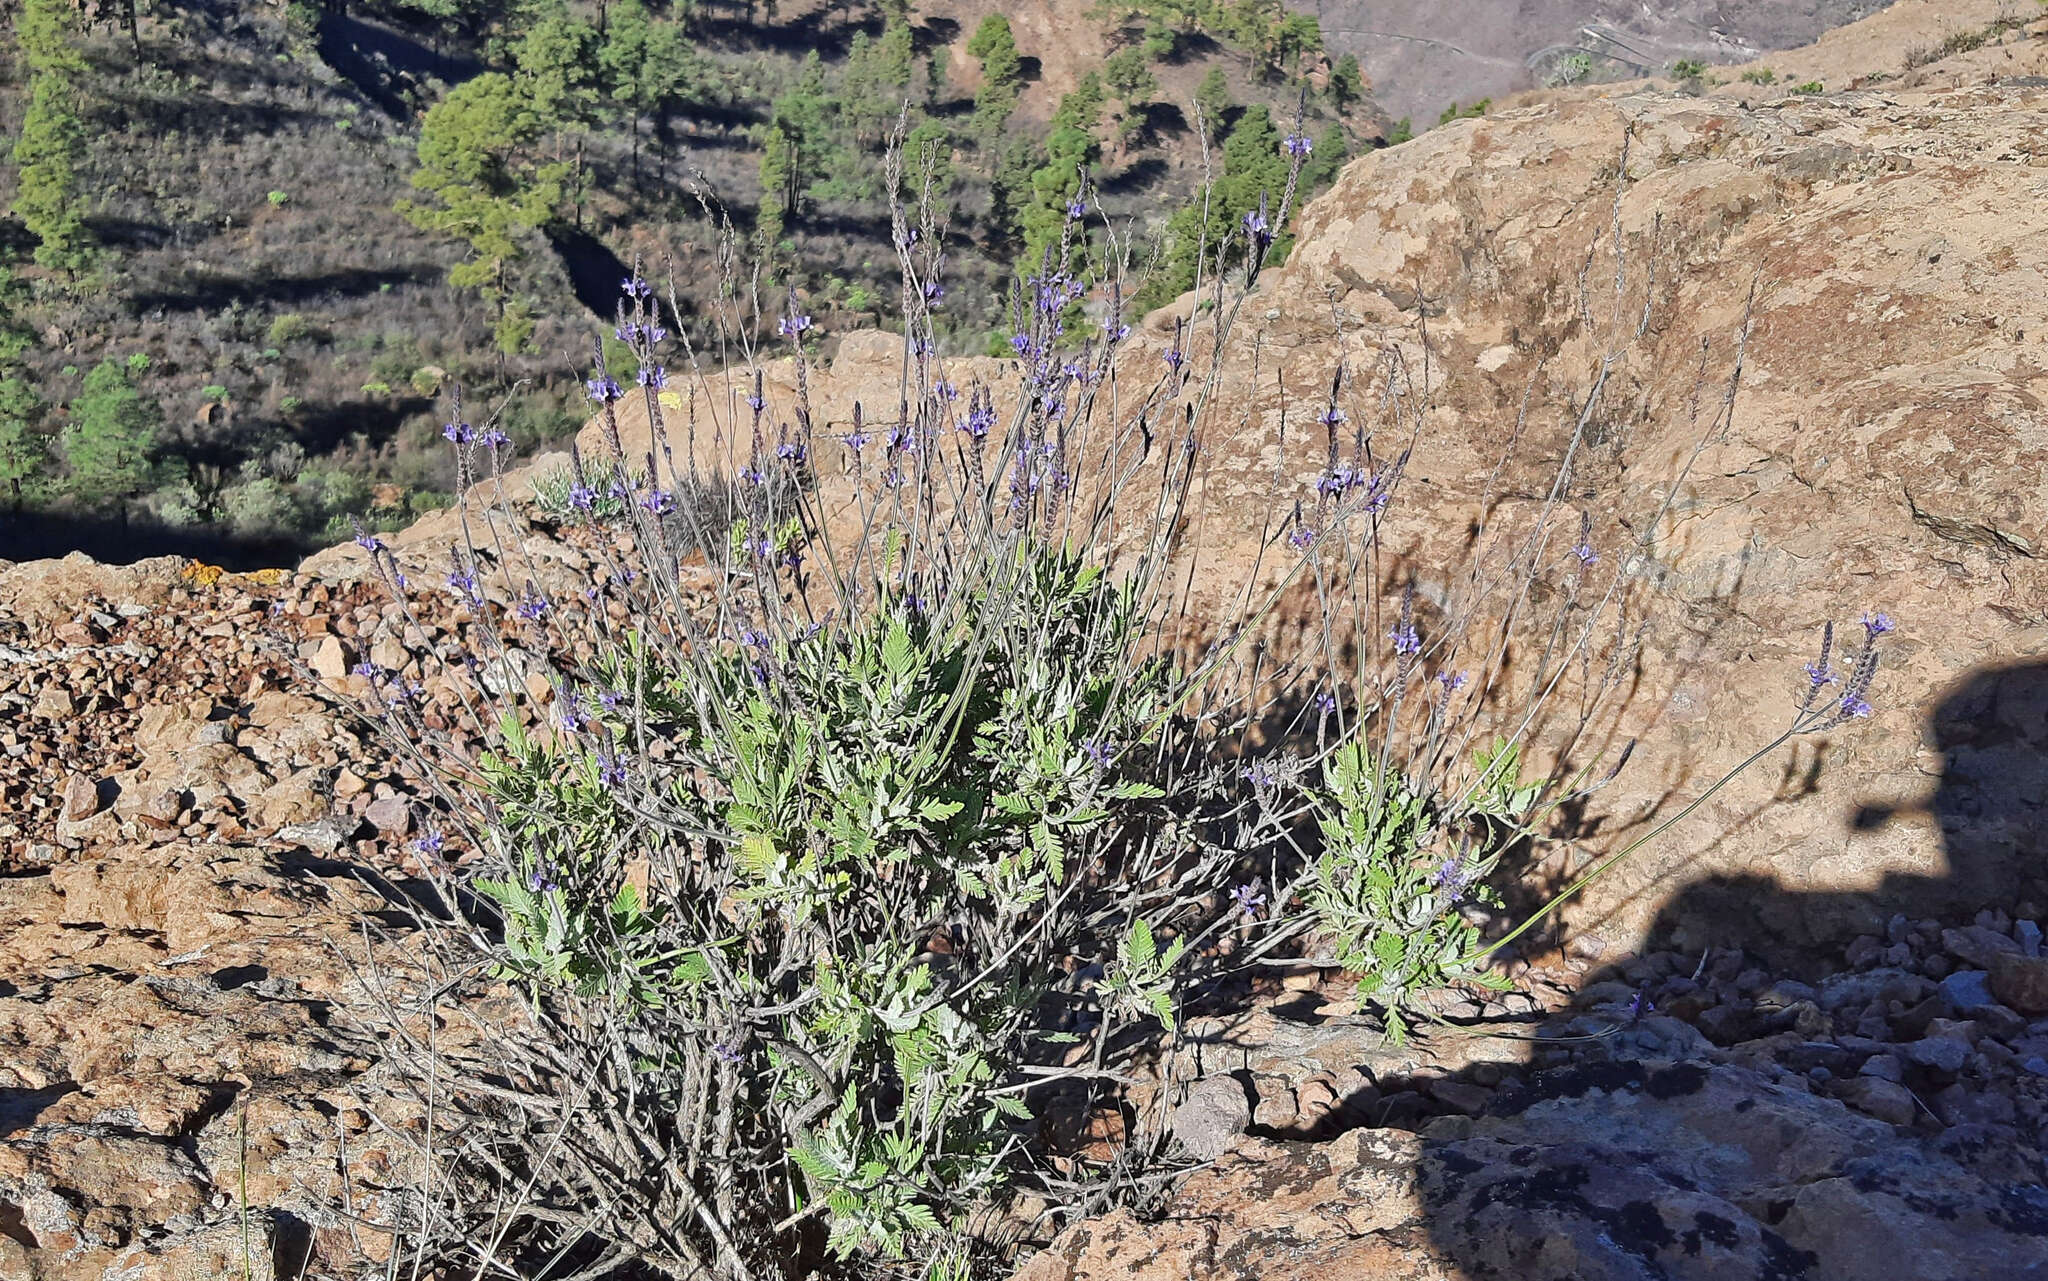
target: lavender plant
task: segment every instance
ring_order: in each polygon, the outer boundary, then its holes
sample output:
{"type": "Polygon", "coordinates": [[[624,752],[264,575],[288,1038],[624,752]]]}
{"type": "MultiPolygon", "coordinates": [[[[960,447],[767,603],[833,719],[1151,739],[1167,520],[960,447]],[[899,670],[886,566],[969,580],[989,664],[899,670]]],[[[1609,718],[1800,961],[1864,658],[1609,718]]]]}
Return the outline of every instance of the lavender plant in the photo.
{"type": "MultiPolygon", "coordinates": [[[[1591,519],[1565,502],[1607,376],[1645,326],[1615,293],[1613,332],[1545,501],[1526,523],[1483,531],[1456,582],[1398,584],[1382,535],[1430,400],[1395,348],[1354,376],[1340,360],[1315,419],[1324,461],[1234,590],[1200,595],[1186,531],[1237,317],[1293,200],[1292,179],[1270,207],[1205,248],[1199,306],[1162,351],[1132,343],[1116,228],[1088,226],[1084,200],[1019,291],[1012,385],[958,385],[932,340],[945,263],[931,203],[894,211],[904,326],[897,404],[825,431],[809,395],[817,333],[796,297],[769,312],[726,238],[720,310],[692,319],[637,274],[625,282],[617,333],[640,367],[630,390],[597,365],[588,385],[605,447],[535,488],[597,566],[575,590],[553,584],[509,530],[499,432],[450,423],[465,483],[481,480],[446,582],[483,641],[455,667],[473,723],[498,726],[479,759],[399,679],[373,672],[373,714],[441,789],[421,855],[433,893],[411,936],[428,977],[388,1011],[392,1062],[454,1131],[419,1148],[428,1177],[391,1220],[413,1267],[542,1276],[967,1275],[998,1236],[988,1214],[1020,1182],[1076,1213],[1101,1207],[1103,1183],[1052,1170],[1035,1138],[1034,1113],[1058,1086],[1106,1099],[1222,972],[1220,936],[1243,933],[1230,964],[1314,964],[1347,969],[1399,1039],[1421,994],[1452,982],[1489,982],[1489,943],[1475,914],[1505,856],[1599,784],[1578,748],[1631,659],[1646,556],[1670,495],[1601,579],[1591,519]],[[473,1018],[453,1041],[415,1032],[490,981],[521,995],[518,1027],[473,1018]],[[772,405],[761,337],[772,325],[795,390],[772,405]],[[1309,604],[1306,644],[1271,646],[1282,601],[1309,604]]],[[[1793,733],[1829,728],[1866,710],[1879,628],[1843,676],[1821,660],[1793,733]]],[[[1161,1140],[1150,1120],[1109,1173],[1123,1175],[1161,1140]]],[[[364,538],[400,600],[412,590],[388,548],[364,538]]]]}

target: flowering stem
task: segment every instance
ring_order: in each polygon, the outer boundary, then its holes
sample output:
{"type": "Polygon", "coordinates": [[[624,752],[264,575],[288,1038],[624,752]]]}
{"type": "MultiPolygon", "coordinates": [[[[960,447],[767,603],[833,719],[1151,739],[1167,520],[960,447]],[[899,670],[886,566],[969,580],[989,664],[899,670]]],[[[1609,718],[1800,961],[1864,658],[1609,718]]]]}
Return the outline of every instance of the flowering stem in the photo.
{"type": "Polygon", "coordinates": [[[1679,810],[1615,853],[1605,858],[1555,896],[1520,925],[1493,942],[1456,962],[1454,967],[1463,968],[1477,963],[1521,936],[1618,863],[1691,814],[1725,786],[1803,730],[1803,724],[1796,723],[1740,763],[1679,810]]]}

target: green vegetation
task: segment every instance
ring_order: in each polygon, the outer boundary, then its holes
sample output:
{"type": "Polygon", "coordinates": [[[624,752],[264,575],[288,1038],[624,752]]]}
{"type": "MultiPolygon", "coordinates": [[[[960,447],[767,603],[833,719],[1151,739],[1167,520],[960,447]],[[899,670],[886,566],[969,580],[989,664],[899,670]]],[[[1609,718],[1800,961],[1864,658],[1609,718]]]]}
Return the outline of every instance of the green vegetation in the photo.
{"type": "Polygon", "coordinates": [[[1793,87],[1793,93],[1804,95],[1819,95],[1825,92],[1825,85],[1819,81],[1809,81],[1793,87]]]}
{"type": "Polygon", "coordinates": [[[91,241],[83,220],[80,170],[86,153],[85,128],[79,113],[85,63],[76,46],[75,11],[67,0],[25,0],[15,26],[22,57],[30,73],[28,104],[11,155],[17,167],[17,188],[13,210],[36,241],[35,259],[39,265],[75,276],[92,262],[91,241]]]}
{"type": "Polygon", "coordinates": [[[1706,64],[1700,60],[1684,59],[1672,64],[1671,73],[1674,78],[1681,80],[1694,80],[1702,78],[1706,71],[1706,64]]]}
{"type": "Polygon", "coordinates": [[[137,353],[124,361],[104,360],[86,375],[83,390],[69,405],[69,419],[58,438],[67,468],[64,486],[69,495],[87,503],[112,503],[124,512],[127,503],[153,486],[156,436],[163,420],[160,406],[137,391],[134,378],[148,368],[148,357],[137,353]]]}
{"type": "Polygon", "coordinates": [[[1482,118],[1491,105],[1491,101],[1489,97],[1463,107],[1454,101],[1440,114],[1437,124],[1441,126],[1457,120],[1482,118]]]}
{"type": "Polygon", "coordinates": [[[1775,72],[1769,68],[1759,68],[1743,72],[1741,78],[1743,82],[1763,86],[1767,86],[1776,82],[1775,72]]]}

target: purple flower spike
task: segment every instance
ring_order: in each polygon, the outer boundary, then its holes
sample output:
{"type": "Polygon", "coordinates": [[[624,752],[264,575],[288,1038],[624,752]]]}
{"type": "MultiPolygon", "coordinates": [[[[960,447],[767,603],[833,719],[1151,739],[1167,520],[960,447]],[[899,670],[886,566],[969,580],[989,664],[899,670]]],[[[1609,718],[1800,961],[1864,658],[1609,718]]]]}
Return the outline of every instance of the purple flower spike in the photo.
{"type": "Polygon", "coordinates": [[[1237,909],[1247,918],[1256,919],[1261,915],[1267,903],[1267,899],[1256,881],[1238,885],[1231,890],[1231,898],[1237,909]]]}
{"type": "Polygon", "coordinates": [[[591,401],[602,404],[614,402],[623,397],[623,389],[607,372],[586,380],[587,396],[591,401]]]}
{"type": "Polygon", "coordinates": [[[1291,134],[1283,140],[1282,149],[1289,155],[1298,159],[1305,159],[1312,153],[1313,143],[1308,137],[1298,134],[1291,134]]]}
{"type": "Polygon", "coordinates": [[[478,436],[478,441],[489,450],[496,451],[511,443],[509,436],[501,430],[494,426],[486,429],[478,436]]]}
{"type": "Polygon", "coordinates": [[[452,421],[444,425],[442,433],[446,439],[453,443],[462,444],[468,444],[473,438],[473,430],[469,423],[457,421],[452,421]]]}
{"type": "Polygon", "coordinates": [[[1861,621],[1868,635],[1873,638],[1887,634],[1895,630],[1895,622],[1883,611],[1864,615],[1861,621]]]}
{"type": "Polygon", "coordinates": [[[781,320],[778,324],[778,332],[780,336],[792,339],[810,330],[813,326],[812,318],[806,315],[792,313],[781,320]]]}
{"type": "Polygon", "coordinates": [[[1402,623],[1390,630],[1389,637],[1394,643],[1396,653],[1411,656],[1420,652],[1421,644],[1418,633],[1412,624],[1402,623]]]}

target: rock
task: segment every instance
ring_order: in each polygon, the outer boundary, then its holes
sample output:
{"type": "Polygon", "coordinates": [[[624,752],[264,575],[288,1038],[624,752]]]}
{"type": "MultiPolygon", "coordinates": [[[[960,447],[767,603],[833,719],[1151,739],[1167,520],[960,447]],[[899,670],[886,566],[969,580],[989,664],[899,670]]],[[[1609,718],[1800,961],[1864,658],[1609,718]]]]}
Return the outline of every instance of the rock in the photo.
{"type": "Polygon", "coordinates": [[[1186,1099],[1174,1108],[1171,1119],[1172,1133],[1186,1151],[1198,1160],[1212,1160],[1223,1154],[1252,1124],[1252,1109],[1243,1084],[1233,1077],[1219,1076],[1199,1080],[1191,1088],[1186,1099]]]}
{"type": "Polygon", "coordinates": [[[96,781],[84,774],[73,774],[67,783],[61,804],[63,818],[72,822],[81,822],[98,813],[101,807],[100,787],[96,781]]]}
{"type": "Polygon", "coordinates": [[[1303,1281],[1458,1281],[1471,1277],[1569,1277],[1577,1281],[1746,1281],[1766,1277],[1845,1281],[1884,1275],[1943,1281],[2029,1273],[2042,1259],[2035,1226],[2048,1203],[2039,1188],[1993,1183],[1887,1122],[1729,1066],[1604,1064],[1540,1074],[1523,1089],[1503,1090],[1485,1116],[1431,1123],[1428,1137],[1383,1129],[1353,1130],[1326,1144],[1249,1140],[1189,1180],[1158,1222],[1145,1224],[1123,1211],[1070,1227],[1016,1274],[1016,1281],[1303,1281]]]}
{"type": "Polygon", "coordinates": [[[1903,1047],[1902,1053],[1907,1062],[1915,1066],[1951,1076],[1961,1071],[1969,1056],[1971,1047],[1963,1037],[1951,1035],[1936,1035],[1922,1038],[1903,1047]]]}
{"type": "Polygon", "coordinates": [[[2041,956],[2043,936],[2042,929],[2038,923],[2029,919],[2024,919],[2017,922],[2014,927],[2014,939],[2020,944],[2023,955],[2030,957],[2041,956]]]}
{"type": "Polygon", "coordinates": [[[412,802],[405,796],[391,795],[374,799],[364,811],[363,817],[382,835],[388,838],[401,838],[410,831],[412,823],[412,802]]]}
{"type": "Polygon", "coordinates": [[[2048,1014],[2048,957],[2006,953],[1995,957],[1988,975],[1990,992],[2002,1003],[2021,1013],[2032,1015],[2048,1014]]]}
{"type": "Polygon", "coordinates": [[[1972,925],[1942,931],[1943,946],[1951,954],[1975,968],[1986,969],[1996,955],[2020,952],[2020,945],[2009,936],[1982,925],[1972,925]]]}
{"type": "Polygon", "coordinates": [[[1428,1087],[1428,1094],[1439,1103],[1456,1113],[1474,1117],[1483,1112],[1495,1091],[1475,1084],[1440,1078],[1432,1081],[1428,1087]]]}
{"type": "Polygon", "coordinates": [[[1988,974],[1982,970],[1958,970],[1941,980],[1940,991],[1944,1003],[1957,1014],[1967,1016],[1996,1004],[1987,984],[1988,974]]]}
{"type": "Polygon", "coordinates": [[[1891,1124],[1902,1126],[1912,1124],[1918,1113],[1918,1107],[1911,1093],[1901,1084],[1876,1076],[1863,1076],[1847,1082],[1838,1095],[1853,1108],[1891,1124]]]}
{"type": "Polygon", "coordinates": [[[350,665],[349,655],[339,638],[329,636],[310,644],[311,652],[305,660],[311,671],[330,686],[338,686],[348,674],[350,665]]]}

